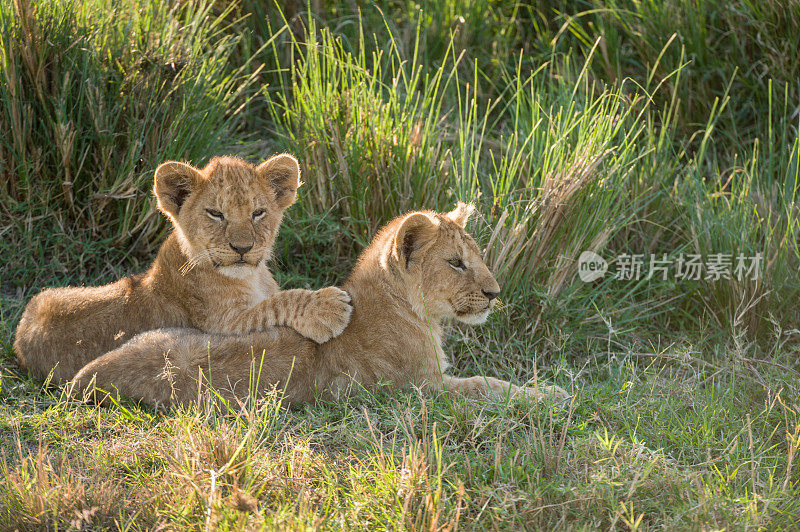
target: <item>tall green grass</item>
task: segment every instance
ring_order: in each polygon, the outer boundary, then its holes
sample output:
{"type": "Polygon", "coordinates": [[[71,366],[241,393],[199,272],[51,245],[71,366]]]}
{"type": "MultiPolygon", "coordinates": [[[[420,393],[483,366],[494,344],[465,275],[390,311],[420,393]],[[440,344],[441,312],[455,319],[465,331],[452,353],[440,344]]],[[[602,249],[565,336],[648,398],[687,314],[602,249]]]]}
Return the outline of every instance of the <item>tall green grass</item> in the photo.
{"type": "Polygon", "coordinates": [[[691,90],[680,91],[676,105],[676,123],[682,136],[690,138],[712,113],[715,99],[729,89],[733,104],[723,118],[725,143],[719,146],[723,154],[732,156],[741,148],[740,140],[767,136],[769,132],[793,127],[791,116],[798,106],[800,91],[795,80],[800,76],[800,59],[792,51],[800,45],[800,6],[796,0],[786,2],[738,0],[730,2],[664,0],[645,2],[630,0],[552,0],[530,3],[483,0],[446,0],[439,2],[412,0],[394,0],[378,3],[361,0],[345,3],[295,4],[290,13],[296,20],[303,17],[303,7],[310,8],[310,16],[340,35],[350,51],[357,51],[359,20],[364,20],[368,36],[376,35],[378,45],[386,49],[392,40],[410,57],[418,24],[424,65],[437,69],[452,38],[457,53],[465,52],[461,67],[469,74],[476,65],[483,80],[479,96],[484,101],[504,92],[500,74],[514,70],[521,52],[526,68],[534,70],[545,62],[584,59],[597,52],[591,67],[591,77],[615,85],[630,77],[644,86],[667,77],[671,79],[658,106],[668,103],[678,80],[669,74],[683,65],[683,77],[691,90]],[[790,110],[770,121],[770,107],[776,103],[790,110]]]}
{"type": "Polygon", "coordinates": [[[591,56],[578,72],[550,63],[527,78],[520,68],[511,80],[505,100],[507,120],[498,137],[485,146],[486,114],[481,125],[474,100],[464,123],[470,132],[460,146],[471,162],[454,172],[482,193],[490,231],[486,257],[506,284],[508,293],[531,293],[547,312],[539,313],[535,323],[567,313],[571,327],[601,324],[607,329],[633,329],[640,338],[649,323],[660,331],[667,322],[679,330],[723,329],[734,338],[741,333],[752,339],[776,328],[797,327],[799,315],[795,303],[800,285],[797,237],[800,220],[795,197],[797,139],[790,148],[773,143],[761,150],[758,138],[753,141],[754,148],[735,155],[733,167],[724,167],[729,158],[708,147],[717,141],[717,127],[728,99],[721,101],[698,134],[700,139],[697,150],[677,150],[674,140],[679,134],[679,94],[686,81],[680,68],[648,90],[629,79],[617,85],[599,87],[587,78],[594,60],[591,56]],[[611,277],[587,285],[576,276],[579,254],[589,249],[611,260],[622,255],[642,255],[644,262],[640,279],[625,282],[611,277]],[[698,254],[705,263],[718,254],[729,255],[731,278],[715,278],[704,271],[700,279],[679,279],[675,267],[683,254],[698,254]],[[756,278],[737,278],[735,271],[738,257],[764,257],[756,278]],[[649,259],[654,256],[671,262],[667,278],[648,277],[649,259]],[[657,101],[670,101],[671,105],[658,109],[657,101]]]}
{"type": "MultiPolygon", "coordinates": [[[[298,219],[317,220],[310,226],[341,237],[324,248],[344,263],[380,224],[398,212],[422,205],[443,208],[456,199],[477,201],[481,207],[480,231],[487,246],[486,256],[503,281],[509,312],[549,330],[580,326],[591,336],[627,331],[640,340],[648,329],[656,336],[667,326],[678,332],[724,331],[723,336],[769,337],[769,330],[799,324],[794,305],[798,287],[797,210],[795,206],[797,133],[791,122],[794,87],[759,81],[758,87],[715,72],[717,82],[697,83],[698,62],[722,59],[697,54],[703,40],[698,34],[678,48],[671,35],[647,34],[637,69],[618,69],[609,77],[609,45],[627,42],[641,27],[626,34],[605,35],[630,5],[583,11],[574,3],[506,13],[503,36],[492,24],[476,25],[478,14],[503,11],[479,2],[469,8],[453,3],[422,5],[417,28],[396,14],[402,3],[391,3],[379,10],[366,4],[361,19],[329,5],[321,29],[314,13],[296,14],[290,42],[273,43],[271,56],[284,80],[268,89],[268,102],[275,129],[285,147],[304,155],[308,186],[298,219]],[[576,276],[578,255],[589,248],[611,259],[624,254],[665,257],[674,265],[682,254],[700,254],[704,260],[717,253],[769,256],[759,280],[704,279],[647,278],[647,267],[638,283],[612,279],[584,285],[576,276]],[[475,46],[483,39],[519,39],[532,30],[539,40],[520,47],[530,54],[505,55],[502,61],[475,46]],[[755,128],[740,131],[730,127],[735,99],[745,94],[759,110],[755,128]],[[455,12],[475,29],[476,41],[445,25],[455,12]],[[700,86],[704,104],[687,106],[686,98],[700,86]],[[595,19],[605,24],[587,31],[579,25],[595,19]],[[547,21],[521,28],[519,20],[547,21]],[[567,55],[566,43],[577,48],[567,55]]],[[[678,7],[667,2],[632,13],[629,20],[646,19],[646,9],[656,10],[651,19],[667,23],[669,13],[684,10],[671,24],[681,33],[698,24],[732,23],[734,19],[703,14],[729,12],[706,4],[678,7]]],[[[769,64],[778,81],[792,69],[790,63],[769,64]]]]}
{"type": "Polygon", "coordinates": [[[613,81],[632,77],[644,84],[649,77],[662,78],[684,63],[683,76],[690,90],[681,91],[677,108],[677,120],[683,134],[689,136],[714,113],[715,99],[728,91],[732,100],[727,112],[720,118],[719,149],[725,155],[732,156],[740,149],[742,140],[758,137],[765,141],[769,131],[791,127],[791,112],[780,115],[770,114],[774,99],[791,110],[797,109],[800,88],[796,81],[800,75],[800,58],[790,51],[800,44],[800,4],[795,0],[785,2],[740,0],[729,2],[667,0],[655,2],[640,2],[631,0],[593,1],[585,2],[564,2],[560,13],[563,24],[555,41],[556,48],[565,51],[570,48],[588,51],[598,37],[602,37],[600,58],[592,69],[602,79],[613,81]]]}
{"type": "MultiPolygon", "coordinates": [[[[548,31],[517,25],[518,20],[545,16],[521,9],[506,14],[483,5],[424,5],[415,26],[404,26],[392,8],[354,19],[345,13],[319,24],[313,13],[298,11],[283,27],[277,8],[259,4],[248,14],[241,5],[181,4],[170,9],[156,4],[82,5],[55,2],[38,6],[4,4],[2,120],[12,134],[2,143],[2,211],[7,214],[5,247],[33,250],[4,268],[17,286],[35,286],[34,260],[70,278],[76,260],[111,246],[123,255],[148,257],[160,240],[165,224],[154,211],[149,192],[152,168],[169,157],[200,164],[221,151],[238,150],[259,156],[277,148],[294,152],[303,162],[304,191],[288,222],[297,245],[283,243],[282,263],[291,265],[306,254],[318,270],[349,263],[385,221],[412,208],[446,208],[457,199],[478,202],[486,258],[502,280],[510,318],[530,319],[544,331],[582,325],[590,337],[624,329],[637,338],[662,329],[746,331],[749,338],[764,337],[772,328],[795,328],[798,269],[796,188],[798,148],[789,102],[794,90],[767,83],[766,137],[741,137],[729,144],[733,83],[729,81],[689,137],[684,93],[695,91],[692,47],[674,58],[670,38],[659,44],[659,54],[630,77],[602,83],[597,75],[608,63],[609,35],[593,42],[583,58],[558,54],[565,33],[584,40],[578,22],[621,12],[622,7],[570,17],[540,66],[524,53],[480,63],[475,45],[500,30],[493,23],[464,34],[480,13],[501,13],[510,44],[528,31],[548,31]],[[765,259],[762,279],[683,280],[652,278],[629,283],[609,278],[585,285],[576,275],[578,255],[590,249],[612,260],[621,254],[667,255],[673,262],[681,253],[762,255],[765,259]],[[435,30],[457,15],[466,21],[463,30],[435,30]],[[261,141],[253,147],[234,147],[243,137],[261,141]],[[254,99],[255,83],[269,81],[254,99]],[[76,34],[80,47],[66,44],[76,34]]],[[[297,266],[294,277],[312,283],[314,276],[297,266]]],[[[94,268],[79,259],[77,278],[94,268]]]]}
{"type": "MultiPolygon", "coordinates": [[[[185,159],[197,164],[230,149],[239,140],[232,136],[241,118],[236,112],[250,81],[230,59],[237,39],[226,32],[225,18],[212,14],[209,2],[187,2],[170,6],[158,2],[84,3],[56,0],[32,3],[25,0],[0,4],[0,50],[2,63],[0,93],[0,207],[4,256],[17,255],[16,261],[3,261],[2,277],[19,286],[30,282],[37,269],[62,260],[65,254],[81,255],[80,247],[102,241],[100,246],[148,255],[157,247],[165,225],[154,209],[150,193],[153,168],[166,159],[185,159]]],[[[68,263],[54,269],[69,269],[68,263]]]]}
{"type": "MultiPolygon", "coordinates": [[[[342,238],[329,250],[351,257],[371,239],[378,227],[398,214],[412,209],[442,205],[450,198],[452,162],[447,140],[449,133],[442,104],[443,87],[448,83],[449,70],[443,66],[427,76],[414,57],[404,57],[396,47],[368,52],[363,45],[358,55],[348,52],[339,39],[326,29],[318,30],[311,20],[303,42],[292,38],[288,64],[277,64],[285,73],[281,90],[270,92],[269,110],[282,144],[304,162],[304,193],[299,206],[306,215],[323,216],[335,221],[342,229],[342,238]]],[[[274,55],[280,62],[280,53],[274,49],[274,55]]]]}

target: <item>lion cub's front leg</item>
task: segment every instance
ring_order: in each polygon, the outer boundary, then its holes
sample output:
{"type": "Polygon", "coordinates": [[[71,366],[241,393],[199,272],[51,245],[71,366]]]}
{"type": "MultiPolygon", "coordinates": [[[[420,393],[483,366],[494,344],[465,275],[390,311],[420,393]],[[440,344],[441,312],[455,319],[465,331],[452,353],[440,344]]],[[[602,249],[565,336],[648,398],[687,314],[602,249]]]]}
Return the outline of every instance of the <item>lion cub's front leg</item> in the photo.
{"type": "Polygon", "coordinates": [[[282,307],[280,311],[284,317],[284,324],[294,329],[302,335],[318,343],[323,343],[342,334],[350,320],[353,309],[350,294],[336,287],[326,287],[316,291],[300,290],[292,290],[285,292],[285,300],[274,303],[282,307]]]}
{"type": "Polygon", "coordinates": [[[319,343],[323,343],[341,334],[349,322],[352,312],[351,298],[348,293],[336,287],[327,287],[315,291],[300,289],[295,289],[278,292],[254,307],[231,315],[227,321],[229,332],[242,333],[261,331],[274,326],[287,326],[294,329],[303,336],[319,343]]]}
{"type": "Polygon", "coordinates": [[[502,380],[490,377],[478,376],[466,378],[459,378],[444,374],[442,384],[445,390],[458,393],[469,397],[480,398],[494,395],[500,397],[508,395],[512,397],[519,396],[531,397],[537,400],[548,398],[558,401],[567,399],[569,395],[566,391],[557,386],[540,385],[536,387],[521,387],[502,380]]]}

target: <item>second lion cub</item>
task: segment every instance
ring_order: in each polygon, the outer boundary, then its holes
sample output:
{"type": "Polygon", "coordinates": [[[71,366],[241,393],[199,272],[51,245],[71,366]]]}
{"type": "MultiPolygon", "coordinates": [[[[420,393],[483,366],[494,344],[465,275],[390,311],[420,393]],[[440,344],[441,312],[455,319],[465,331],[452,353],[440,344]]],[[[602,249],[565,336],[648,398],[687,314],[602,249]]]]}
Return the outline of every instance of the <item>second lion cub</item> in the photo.
{"type": "Polygon", "coordinates": [[[297,159],[282,153],[255,167],[239,159],[228,157],[214,158],[202,171],[180,162],[166,162],[156,169],[154,190],[160,210],[170,218],[175,229],[163,244],[148,271],[105,286],[53,288],[45,290],[30,300],[17,328],[14,345],[20,364],[42,379],[52,372],[55,383],[68,381],[88,362],[119,346],[138,333],[162,327],[194,327],[207,332],[240,333],[263,330],[275,325],[287,325],[314,342],[323,342],[342,333],[351,316],[350,295],[334,286],[315,291],[299,289],[280,291],[267,266],[285,209],[296,201],[301,176],[297,159]]]}

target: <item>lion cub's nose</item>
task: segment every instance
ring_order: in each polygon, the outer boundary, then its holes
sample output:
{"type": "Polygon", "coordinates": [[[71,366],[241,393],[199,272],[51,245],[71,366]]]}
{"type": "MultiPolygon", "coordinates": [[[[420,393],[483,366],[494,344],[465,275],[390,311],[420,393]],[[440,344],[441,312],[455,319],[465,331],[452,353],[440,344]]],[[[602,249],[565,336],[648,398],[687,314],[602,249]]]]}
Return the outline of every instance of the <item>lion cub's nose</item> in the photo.
{"type": "Polygon", "coordinates": [[[250,245],[241,246],[233,244],[234,243],[229,243],[230,246],[233,250],[241,255],[243,255],[252,249],[252,244],[250,245]]]}
{"type": "Polygon", "coordinates": [[[486,297],[491,301],[499,296],[499,292],[496,291],[492,291],[482,290],[483,295],[486,297]]]}

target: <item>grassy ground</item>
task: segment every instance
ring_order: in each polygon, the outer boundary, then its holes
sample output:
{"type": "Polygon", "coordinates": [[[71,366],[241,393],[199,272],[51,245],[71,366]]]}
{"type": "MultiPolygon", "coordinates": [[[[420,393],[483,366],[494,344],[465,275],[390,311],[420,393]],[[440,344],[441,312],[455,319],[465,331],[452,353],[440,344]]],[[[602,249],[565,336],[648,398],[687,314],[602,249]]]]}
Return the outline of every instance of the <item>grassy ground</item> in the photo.
{"type": "Polygon", "coordinates": [[[696,529],[795,528],[800,522],[800,474],[794,458],[800,441],[800,364],[798,166],[800,5],[795,2],[556,1],[529,5],[500,1],[286,3],[281,11],[268,2],[10,2],[0,2],[0,131],[0,206],[0,529],[302,528],[493,529],[544,528],[696,529]],[[541,378],[573,391],[575,400],[566,409],[527,403],[482,402],[388,390],[290,411],[278,407],[279,397],[238,412],[196,410],[157,412],[124,402],[108,409],[76,404],[30,378],[14,364],[12,334],[27,299],[45,286],[105,282],[145,267],[167,229],[149,194],[153,168],[165,158],[182,158],[200,166],[214,155],[233,152],[257,161],[282,149],[300,157],[305,185],[283,228],[273,268],[285,288],[340,283],[358,252],[382,222],[411,207],[448,208],[456,199],[476,201],[479,215],[471,226],[503,286],[502,307],[481,328],[452,328],[449,338],[456,374],[481,372],[520,382],[541,378]],[[593,250],[619,269],[623,254],[672,260],[667,277],[580,281],[576,261],[583,250],[593,250]],[[690,253],[709,259],[718,253],[765,257],[758,279],[678,278],[673,264],[690,253]]]}

